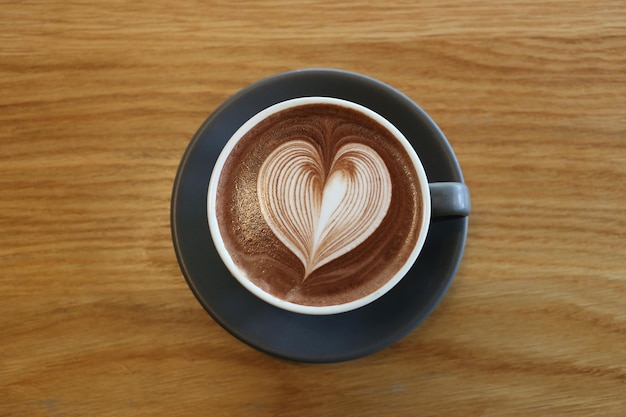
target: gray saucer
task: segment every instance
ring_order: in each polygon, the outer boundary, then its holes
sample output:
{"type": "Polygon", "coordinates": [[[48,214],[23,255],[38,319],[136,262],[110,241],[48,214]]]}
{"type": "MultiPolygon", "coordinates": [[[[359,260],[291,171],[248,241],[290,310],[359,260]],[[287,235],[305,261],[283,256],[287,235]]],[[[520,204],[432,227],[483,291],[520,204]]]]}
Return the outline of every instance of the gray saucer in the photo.
{"type": "Polygon", "coordinates": [[[326,96],[344,99],[369,107],[396,125],[411,142],[421,159],[430,182],[463,182],[463,176],[452,149],[441,131],[422,109],[398,91],[374,79],[350,72],[324,69],[312,69],[284,73],[259,81],[236,94],[220,106],[202,125],[187,148],[179,167],[172,195],[171,222],[174,245],[181,269],[192,291],[205,309],[225,329],[242,341],[264,352],[287,359],[309,362],[337,362],[361,357],[382,349],[401,339],[422,322],[438,304],[452,281],[461,260],[468,227],[468,218],[439,218],[432,223],[425,245],[417,261],[404,279],[386,295],[371,304],[350,312],[328,316],[309,316],[285,311],[268,304],[252,295],[231,276],[218,255],[209,234],[206,207],[208,182],[214,165],[221,149],[241,124],[264,108],[285,100],[306,96],[326,96]]]}

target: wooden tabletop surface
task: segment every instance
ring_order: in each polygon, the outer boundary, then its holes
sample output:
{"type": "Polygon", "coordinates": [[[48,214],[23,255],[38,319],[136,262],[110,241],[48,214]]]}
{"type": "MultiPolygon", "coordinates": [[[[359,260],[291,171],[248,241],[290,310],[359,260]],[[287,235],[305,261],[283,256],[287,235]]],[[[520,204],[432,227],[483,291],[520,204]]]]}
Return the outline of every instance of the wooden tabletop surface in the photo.
{"type": "Polygon", "coordinates": [[[1,2],[0,12],[0,416],[492,416],[623,416],[626,411],[626,14],[623,1],[480,0],[368,2],[364,1],[82,1],[1,2]],[[170,237],[170,197],[178,163],[194,132],[220,103],[250,83],[281,71],[311,67],[340,68],[370,75],[404,92],[429,112],[450,139],[472,193],[473,209],[464,259],[449,293],[431,316],[405,339],[369,357],[324,366],[279,360],[241,343],[218,325],[195,300],[178,267],[170,237]]]}

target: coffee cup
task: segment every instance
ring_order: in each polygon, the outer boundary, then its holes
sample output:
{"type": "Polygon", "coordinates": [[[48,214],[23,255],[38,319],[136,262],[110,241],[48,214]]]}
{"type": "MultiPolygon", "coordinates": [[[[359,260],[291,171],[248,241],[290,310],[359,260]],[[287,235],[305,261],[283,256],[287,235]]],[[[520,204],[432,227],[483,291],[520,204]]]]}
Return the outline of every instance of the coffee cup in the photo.
{"type": "Polygon", "coordinates": [[[232,135],[217,160],[208,185],[207,218],[211,236],[219,256],[235,279],[254,295],[279,308],[301,314],[323,315],[344,313],[370,304],[388,292],[405,277],[418,258],[433,219],[451,216],[467,216],[470,211],[469,191],[463,182],[430,183],[419,156],[401,131],[378,113],[357,103],[330,97],[302,97],[281,102],[262,110],[248,120],[232,135]]]}

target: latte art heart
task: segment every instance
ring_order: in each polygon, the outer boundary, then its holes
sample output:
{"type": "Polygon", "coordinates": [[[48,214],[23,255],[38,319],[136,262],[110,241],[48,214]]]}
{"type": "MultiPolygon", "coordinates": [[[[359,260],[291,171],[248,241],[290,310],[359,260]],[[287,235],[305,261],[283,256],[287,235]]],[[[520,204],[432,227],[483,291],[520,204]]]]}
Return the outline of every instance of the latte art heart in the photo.
{"type": "Polygon", "coordinates": [[[388,169],[383,160],[375,150],[361,143],[349,143],[340,147],[327,170],[318,150],[312,143],[304,140],[292,140],[276,148],[264,161],[259,172],[257,184],[257,195],[263,217],[272,231],[281,242],[302,261],[305,271],[303,281],[315,270],[349,252],[362,243],[379,227],[389,208],[392,195],[392,183],[388,169]]]}

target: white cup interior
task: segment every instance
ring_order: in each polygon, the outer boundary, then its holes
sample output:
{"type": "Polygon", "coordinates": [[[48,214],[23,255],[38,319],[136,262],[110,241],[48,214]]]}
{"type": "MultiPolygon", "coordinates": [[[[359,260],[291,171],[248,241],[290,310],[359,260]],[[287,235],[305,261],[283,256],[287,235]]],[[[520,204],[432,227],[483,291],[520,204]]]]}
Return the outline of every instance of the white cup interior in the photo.
{"type": "Polygon", "coordinates": [[[428,232],[431,214],[430,194],[427,177],[422,164],[414,149],[401,132],[391,123],[375,112],[361,105],[341,99],[326,97],[304,97],[281,102],[263,110],[244,123],[233,135],[224,147],[215,164],[208,187],[207,208],[208,223],[212,239],[223,262],[234,277],[248,290],[261,299],[277,307],[290,311],[303,314],[320,315],[336,314],[353,310],[366,305],[381,297],[397,284],[404,277],[416,260],[422,248],[428,232]],[[310,306],[293,303],[276,297],[260,288],[247,278],[246,272],[238,267],[232,259],[223,242],[216,213],[216,200],[217,188],[222,170],[229,155],[240,139],[251,129],[263,120],[276,113],[289,108],[316,103],[333,104],[349,108],[364,114],[379,123],[392,133],[409,155],[419,178],[421,197],[423,205],[419,236],[409,258],[393,277],[375,291],[359,299],[342,304],[323,306],[310,306]]]}

